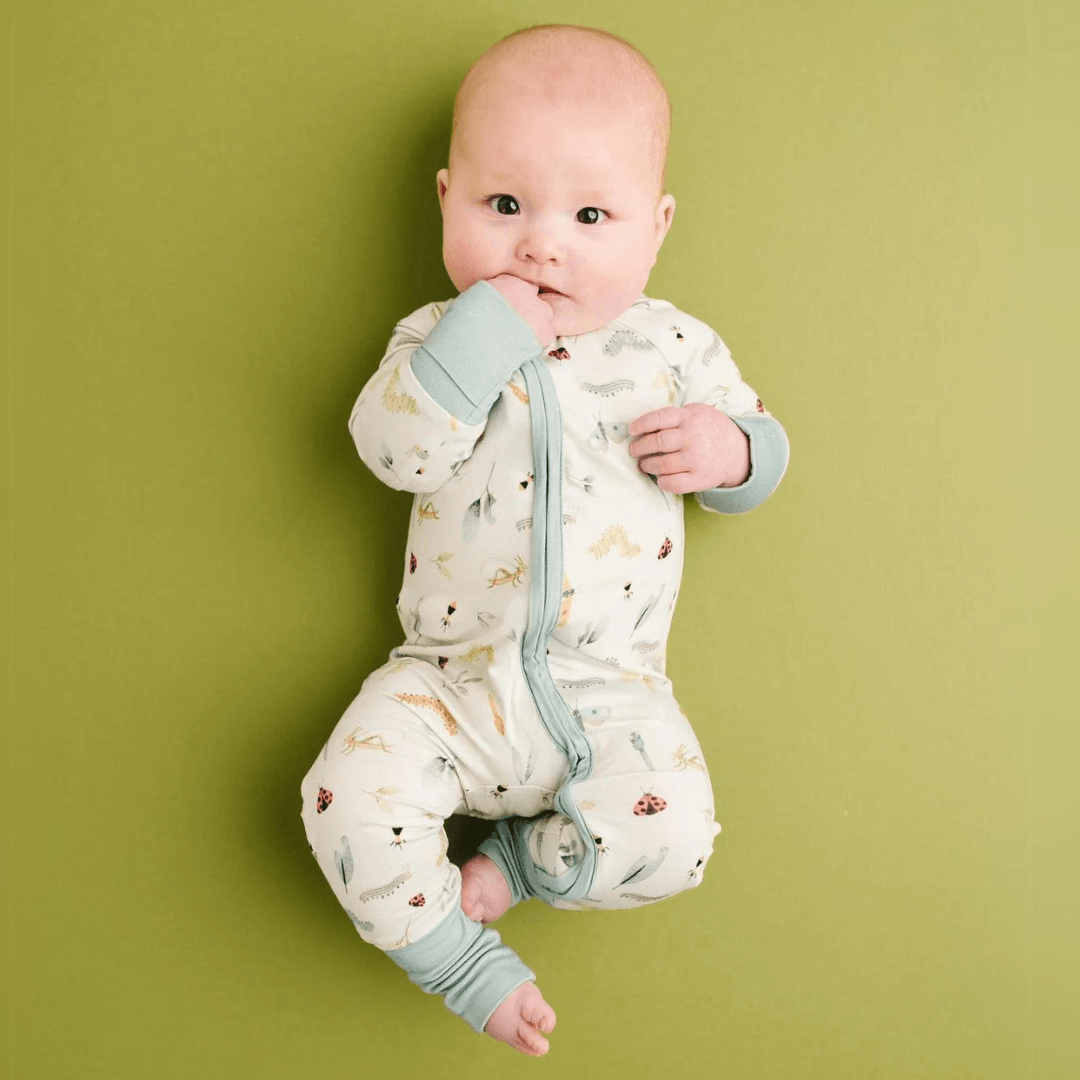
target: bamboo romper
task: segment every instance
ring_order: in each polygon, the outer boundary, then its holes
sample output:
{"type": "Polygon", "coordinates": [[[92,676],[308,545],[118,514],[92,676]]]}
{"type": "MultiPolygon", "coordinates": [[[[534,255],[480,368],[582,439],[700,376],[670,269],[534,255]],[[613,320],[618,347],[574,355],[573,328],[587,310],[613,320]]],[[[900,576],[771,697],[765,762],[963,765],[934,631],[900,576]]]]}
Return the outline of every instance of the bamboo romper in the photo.
{"type": "Polygon", "coordinates": [[[703,401],[727,413],[750,439],[751,473],[744,485],[694,493],[705,510],[738,514],[762,502],[780,482],[789,458],[785,431],[742,380],[727,348],[713,329],[663,301],[642,296],[612,324],[541,348],[524,320],[490,283],[479,281],[452,301],[427,305],[397,324],[383,360],[358,397],[348,424],[362,459],[383,482],[414,494],[398,613],[407,639],[363,684],[302,783],[302,815],[312,852],[362,938],[385,951],[426,991],[438,994],[478,1032],[512,989],[536,977],[494,931],[468,919],[460,909],[460,872],[448,859],[444,820],[455,812],[493,820],[494,831],[481,847],[507,878],[514,903],[534,895],[561,909],[628,908],[662,899],[699,883],[719,827],[702,750],[665,674],[665,649],[683,563],[683,496],[664,492],[628,452],[630,420],[654,409],[703,401]]]}

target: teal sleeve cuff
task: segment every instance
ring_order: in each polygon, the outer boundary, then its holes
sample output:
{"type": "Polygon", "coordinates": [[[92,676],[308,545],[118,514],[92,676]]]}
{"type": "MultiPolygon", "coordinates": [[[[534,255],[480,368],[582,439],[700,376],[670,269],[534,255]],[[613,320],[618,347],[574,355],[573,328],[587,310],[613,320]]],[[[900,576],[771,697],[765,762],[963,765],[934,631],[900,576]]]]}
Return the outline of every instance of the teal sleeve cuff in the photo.
{"type": "Polygon", "coordinates": [[[412,982],[428,993],[441,994],[447,1007],[462,1018],[478,1033],[482,1033],[493,1012],[514,989],[526,982],[535,980],[535,975],[508,946],[502,944],[499,933],[468,918],[456,903],[447,918],[417,942],[385,953],[405,971],[412,982]]]}
{"type": "Polygon", "coordinates": [[[440,405],[467,426],[482,422],[512,374],[528,359],[539,354],[541,348],[527,323],[501,294],[486,281],[478,281],[458,296],[411,358],[412,371],[427,393],[440,405]]]}
{"type": "Polygon", "coordinates": [[[695,493],[695,497],[704,508],[720,513],[735,514],[746,512],[763,502],[777,487],[786,470],[789,458],[789,443],[783,427],[774,418],[755,414],[729,417],[748,437],[750,444],[751,471],[746,481],[737,487],[718,487],[695,493]]]}

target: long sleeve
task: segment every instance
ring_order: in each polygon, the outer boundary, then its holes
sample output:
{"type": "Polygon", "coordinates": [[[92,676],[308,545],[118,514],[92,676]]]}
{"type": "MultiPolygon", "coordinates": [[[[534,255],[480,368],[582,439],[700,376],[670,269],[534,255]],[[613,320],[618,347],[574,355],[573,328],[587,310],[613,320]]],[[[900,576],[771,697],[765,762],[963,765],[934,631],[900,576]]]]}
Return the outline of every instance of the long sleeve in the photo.
{"type": "Polygon", "coordinates": [[[756,392],[743,380],[727,346],[711,328],[698,320],[684,316],[680,325],[691,339],[690,356],[682,370],[677,372],[681,382],[679,405],[684,406],[693,402],[708,404],[724,412],[747,435],[750,445],[750,474],[744,483],[736,487],[717,487],[694,493],[695,498],[705,511],[729,514],[742,513],[759,505],[776,489],[786,470],[789,458],[789,443],[783,427],[765,408],[756,392]]]}
{"type": "Polygon", "coordinates": [[[436,492],[469,456],[484,430],[488,413],[514,371],[541,349],[527,324],[495,288],[480,280],[449,303],[431,304],[409,315],[396,326],[383,359],[355,402],[348,426],[361,458],[376,476],[395,489],[419,492],[436,492]]]}

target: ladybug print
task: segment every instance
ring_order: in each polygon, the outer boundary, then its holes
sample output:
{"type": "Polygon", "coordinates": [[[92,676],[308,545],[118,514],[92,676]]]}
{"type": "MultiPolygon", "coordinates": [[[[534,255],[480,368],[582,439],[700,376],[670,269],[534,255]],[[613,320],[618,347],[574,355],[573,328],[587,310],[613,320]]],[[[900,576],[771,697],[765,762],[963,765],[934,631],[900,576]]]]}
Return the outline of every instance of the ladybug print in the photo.
{"type": "Polygon", "coordinates": [[[563,360],[570,360],[570,353],[563,347],[559,347],[548,352],[548,355],[556,359],[563,360]]]}
{"type": "Polygon", "coordinates": [[[449,657],[445,656],[438,656],[437,659],[439,669],[444,669],[448,663],[449,657]]]}
{"type": "Polygon", "coordinates": [[[414,553],[410,553],[409,564],[409,573],[414,574],[417,568],[418,562],[417,558],[414,553]]]}
{"type": "Polygon", "coordinates": [[[765,409],[763,405],[762,401],[759,397],[756,402],[756,409],[758,413],[764,413],[765,409]]]}
{"type": "Polygon", "coordinates": [[[526,479],[519,481],[519,486],[521,490],[526,490],[530,482],[534,482],[534,476],[533,472],[529,472],[526,479]]]}
{"type": "Polygon", "coordinates": [[[644,816],[656,814],[664,810],[667,804],[663,798],[647,792],[634,805],[633,812],[635,816],[644,816]]]}
{"type": "Polygon", "coordinates": [[[423,907],[426,901],[423,894],[417,894],[407,901],[409,905],[415,907],[423,907]]]}
{"type": "Polygon", "coordinates": [[[659,551],[658,559],[664,559],[670,554],[673,548],[672,540],[666,537],[659,551]]]}
{"type": "Polygon", "coordinates": [[[333,797],[332,793],[328,790],[320,787],[317,798],[317,813],[321,814],[328,808],[332,801],[333,797]]]}

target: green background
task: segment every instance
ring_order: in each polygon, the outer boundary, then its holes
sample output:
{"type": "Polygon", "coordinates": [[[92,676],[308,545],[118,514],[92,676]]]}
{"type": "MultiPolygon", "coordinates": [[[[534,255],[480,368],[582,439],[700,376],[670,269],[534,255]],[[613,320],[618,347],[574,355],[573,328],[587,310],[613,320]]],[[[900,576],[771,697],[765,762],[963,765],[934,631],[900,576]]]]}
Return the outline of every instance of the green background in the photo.
{"type": "Polygon", "coordinates": [[[9,20],[7,333],[9,821],[9,1053],[16,1078],[525,1075],[722,1077],[737,1080],[1075,1077],[1078,941],[1069,896],[1076,888],[1076,616],[1074,450],[1075,346],[1061,321],[1076,293],[1075,154],[1070,144],[1076,18],[1016,0],[763,0],[757,3],[357,3],[344,0],[40,0],[20,3],[9,20]],[[603,26],[638,44],[663,74],[675,107],[668,182],[679,209],[648,290],[714,325],[792,440],[792,466],[774,498],[743,518],[707,516],[688,499],[686,576],[670,646],[669,673],[709,757],[723,829],[704,887],[638,912],[573,914],[522,904],[499,924],[559,1013],[551,1054],[539,1063],[476,1035],[356,935],[309,856],[299,817],[299,781],[366,674],[400,641],[394,610],[410,499],[381,486],[356,457],[345,422],[398,317],[454,291],[442,268],[435,172],[445,164],[453,93],[472,58],[510,30],[553,20],[603,26]]]}

